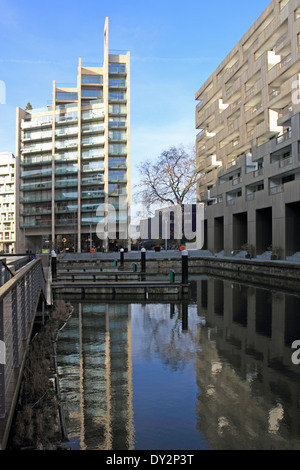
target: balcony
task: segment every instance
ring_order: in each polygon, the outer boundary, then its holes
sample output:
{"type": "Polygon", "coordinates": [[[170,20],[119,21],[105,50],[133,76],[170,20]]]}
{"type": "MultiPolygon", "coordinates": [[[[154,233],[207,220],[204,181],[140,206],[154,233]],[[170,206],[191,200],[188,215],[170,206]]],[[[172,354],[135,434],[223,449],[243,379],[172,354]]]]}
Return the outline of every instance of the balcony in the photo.
{"type": "Polygon", "coordinates": [[[78,206],[77,204],[71,205],[65,204],[59,205],[61,204],[57,204],[55,209],[55,213],[60,214],[67,213],[71,213],[73,214],[78,211],[78,206]]]}
{"type": "Polygon", "coordinates": [[[269,188],[269,194],[271,195],[275,195],[283,192],[284,190],[284,186],[283,184],[280,184],[273,186],[269,188]]]}
{"type": "Polygon", "coordinates": [[[104,190],[93,190],[89,191],[82,191],[81,198],[83,199],[103,198],[105,197],[105,193],[104,190]]]}
{"type": "Polygon", "coordinates": [[[47,152],[52,151],[52,142],[49,142],[51,143],[37,145],[33,145],[25,146],[21,148],[21,152],[25,155],[25,154],[38,153],[47,152]]]}
{"type": "Polygon", "coordinates": [[[100,185],[104,184],[104,176],[102,175],[96,175],[95,177],[83,178],[82,178],[81,182],[82,186],[100,185]]]}
{"type": "Polygon", "coordinates": [[[78,157],[78,152],[76,151],[74,152],[70,152],[59,154],[55,154],[55,161],[60,163],[73,161],[77,161],[78,157]]]}
{"type": "Polygon", "coordinates": [[[41,195],[39,192],[37,196],[35,195],[27,195],[21,198],[20,197],[20,202],[24,204],[31,203],[50,202],[52,199],[51,193],[50,192],[44,193],[42,191],[41,195]]]}
{"type": "Polygon", "coordinates": [[[47,190],[51,189],[52,184],[50,180],[46,182],[27,183],[25,183],[20,185],[20,190],[22,191],[26,191],[39,190],[39,191],[43,190],[47,190]]]}
{"type": "Polygon", "coordinates": [[[292,133],[291,130],[289,130],[285,132],[282,135],[275,137],[277,146],[278,145],[281,144],[286,141],[290,139],[292,137],[292,133]]]}
{"type": "Polygon", "coordinates": [[[68,192],[56,193],[55,195],[55,199],[56,201],[60,201],[77,200],[78,198],[78,192],[76,191],[71,191],[73,192],[68,192]]]}
{"type": "Polygon", "coordinates": [[[40,169],[29,171],[24,171],[21,173],[21,177],[22,179],[31,178],[41,178],[47,176],[51,176],[52,172],[52,168],[50,167],[51,168],[40,169]]]}
{"type": "Polygon", "coordinates": [[[109,129],[116,128],[120,129],[124,129],[128,126],[127,125],[126,121],[109,121],[108,126],[109,124],[109,129]]]}
{"type": "Polygon", "coordinates": [[[52,116],[46,116],[48,117],[44,117],[28,120],[26,120],[22,122],[21,127],[23,129],[30,129],[44,127],[48,127],[52,126],[52,116]]]}
{"type": "Polygon", "coordinates": [[[105,112],[103,108],[99,108],[101,109],[96,109],[85,111],[82,112],[82,120],[84,121],[100,119],[104,119],[105,112]]]}
{"type": "Polygon", "coordinates": [[[42,157],[37,156],[35,157],[28,157],[25,159],[21,160],[20,165],[25,167],[27,166],[31,166],[47,164],[51,163],[52,159],[52,155],[45,155],[42,157]]]}
{"type": "Polygon", "coordinates": [[[72,126],[74,127],[60,128],[55,131],[55,136],[58,137],[66,137],[72,135],[77,135],[78,133],[78,126],[72,126]]]}
{"type": "Polygon", "coordinates": [[[23,143],[37,141],[47,140],[52,139],[52,130],[48,130],[50,131],[32,132],[26,132],[23,137],[22,140],[23,143]]]}
{"type": "Polygon", "coordinates": [[[292,165],[293,161],[293,157],[291,155],[291,157],[280,159],[278,163],[279,168],[284,168],[288,166],[292,165]]]}
{"type": "Polygon", "coordinates": [[[77,187],[78,183],[77,177],[73,179],[69,179],[57,180],[55,183],[55,188],[72,187],[77,187]]]}
{"type": "Polygon", "coordinates": [[[101,123],[101,124],[88,125],[84,124],[82,127],[82,133],[85,134],[92,133],[101,132],[101,133],[105,131],[105,125],[101,123]]]}
{"type": "Polygon", "coordinates": [[[77,148],[78,144],[78,139],[67,139],[69,140],[61,141],[56,141],[55,144],[55,148],[57,149],[74,148],[72,149],[77,148]]]}
{"type": "Polygon", "coordinates": [[[73,124],[77,122],[78,120],[78,113],[76,112],[72,112],[74,113],[70,113],[61,115],[56,115],[56,125],[59,126],[67,123],[68,124],[73,124]]]}
{"type": "Polygon", "coordinates": [[[100,137],[96,137],[84,138],[82,140],[82,146],[85,147],[97,145],[103,145],[105,144],[105,140],[104,136],[98,136],[100,137]]]}
{"type": "Polygon", "coordinates": [[[78,165],[76,164],[69,164],[71,165],[63,166],[59,166],[55,168],[55,175],[63,175],[73,173],[77,173],[78,171],[78,165]]]}
{"type": "Polygon", "coordinates": [[[105,219],[105,217],[82,217],[81,220],[81,224],[83,225],[98,224],[99,222],[103,222],[105,219]]]}

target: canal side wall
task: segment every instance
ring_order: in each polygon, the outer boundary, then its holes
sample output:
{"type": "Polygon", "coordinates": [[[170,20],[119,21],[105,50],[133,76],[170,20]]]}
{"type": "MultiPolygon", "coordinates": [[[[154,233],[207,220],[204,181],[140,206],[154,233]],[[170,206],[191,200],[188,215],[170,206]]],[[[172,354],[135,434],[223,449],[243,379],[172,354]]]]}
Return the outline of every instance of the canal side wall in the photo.
{"type": "MultiPolygon", "coordinates": [[[[196,275],[207,274],[230,278],[238,280],[262,282],[263,284],[289,288],[298,290],[300,287],[300,265],[282,261],[262,261],[255,259],[242,259],[207,257],[197,257],[193,256],[189,258],[189,273],[190,277],[196,275]]],[[[180,281],[181,277],[182,267],[181,257],[170,257],[166,256],[157,258],[152,257],[146,260],[146,273],[150,275],[156,275],[169,277],[171,269],[175,272],[176,281],[180,281]]],[[[79,270],[88,267],[95,270],[114,266],[114,259],[90,259],[89,258],[77,260],[58,260],[57,270],[68,268],[79,270]]],[[[138,273],[141,269],[141,262],[138,253],[137,256],[124,259],[124,271],[132,271],[134,263],[138,273]]],[[[118,268],[120,268],[118,260],[118,268]]]]}

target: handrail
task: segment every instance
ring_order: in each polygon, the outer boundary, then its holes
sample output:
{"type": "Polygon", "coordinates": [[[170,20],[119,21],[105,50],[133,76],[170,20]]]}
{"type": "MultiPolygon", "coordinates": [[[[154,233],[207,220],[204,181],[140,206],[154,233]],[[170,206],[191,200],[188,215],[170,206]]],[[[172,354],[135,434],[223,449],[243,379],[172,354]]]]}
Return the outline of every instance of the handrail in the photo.
{"type": "MultiPolygon", "coordinates": [[[[0,302],[2,302],[9,291],[13,289],[26,275],[34,266],[43,262],[39,259],[36,259],[31,261],[20,271],[11,279],[5,283],[1,288],[0,286],[0,302]]],[[[45,279],[43,268],[42,270],[43,278],[45,282],[45,279]]]]}

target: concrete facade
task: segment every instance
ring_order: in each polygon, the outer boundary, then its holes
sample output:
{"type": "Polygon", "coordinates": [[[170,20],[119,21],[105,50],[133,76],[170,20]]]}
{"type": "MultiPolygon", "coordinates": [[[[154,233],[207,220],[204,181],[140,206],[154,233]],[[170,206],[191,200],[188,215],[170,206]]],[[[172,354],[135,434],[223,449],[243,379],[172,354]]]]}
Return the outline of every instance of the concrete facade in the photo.
{"type": "Polygon", "coordinates": [[[0,218],[0,252],[9,253],[13,253],[15,250],[15,234],[16,232],[15,223],[15,156],[11,153],[4,153],[0,153],[0,218]]]}
{"type": "Polygon", "coordinates": [[[106,220],[106,205],[109,204],[116,209],[116,233],[114,238],[122,238],[126,244],[130,209],[130,52],[109,53],[109,23],[106,17],[104,32],[104,57],[103,66],[85,64],[83,60],[79,59],[76,84],[71,88],[53,82],[52,103],[43,109],[24,110],[17,108],[16,161],[17,165],[17,249],[21,251],[48,252],[52,248],[62,251],[90,251],[91,248],[108,250],[115,240],[110,240],[108,234],[99,239],[97,228],[100,221],[105,226],[106,220]]]}
{"type": "Polygon", "coordinates": [[[300,0],[273,0],[263,13],[196,94],[196,98],[199,102],[196,109],[196,127],[200,130],[196,140],[198,169],[204,175],[197,190],[198,201],[205,203],[205,221],[206,247],[213,253],[223,253],[228,256],[246,250],[253,251],[252,255],[266,258],[275,257],[282,259],[293,256],[297,258],[300,248],[299,230],[300,226],[300,159],[299,154],[300,132],[299,112],[300,36],[300,0]]]}

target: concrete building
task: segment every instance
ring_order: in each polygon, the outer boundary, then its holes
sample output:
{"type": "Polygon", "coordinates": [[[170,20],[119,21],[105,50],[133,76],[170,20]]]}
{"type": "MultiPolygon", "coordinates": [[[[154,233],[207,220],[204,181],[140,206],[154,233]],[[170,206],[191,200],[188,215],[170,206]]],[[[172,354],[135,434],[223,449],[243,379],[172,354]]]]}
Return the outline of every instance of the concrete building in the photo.
{"type": "Polygon", "coordinates": [[[15,232],[16,234],[15,225],[15,156],[11,153],[0,153],[0,231],[0,252],[7,253],[11,253],[15,252],[15,232]]]}
{"type": "Polygon", "coordinates": [[[196,94],[196,126],[199,131],[196,141],[198,167],[203,176],[197,191],[198,200],[205,203],[205,223],[206,247],[213,253],[222,253],[229,255],[241,251],[245,244],[252,246],[257,256],[269,258],[272,251],[284,258],[294,256],[300,251],[300,159],[299,155],[300,131],[299,81],[300,67],[300,0],[273,0],[262,14],[196,94]]]}
{"type": "Polygon", "coordinates": [[[21,251],[48,252],[52,247],[58,250],[75,251],[88,251],[92,248],[109,250],[109,235],[105,230],[108,203],[116,210],[116,232],[114,238],[127,240],[127,230],[130,207],[130,52],[110,54],[109,47],[109,23],[106,17],[104,31],[104,58],[103,65],[87,65],[79,58],[76,84],[72,87],[66,87],[53,82],[52,101],[46,108],[29,110],[17,109],[16,161],[17,165],[17,225],[18,229],[17,249],[21,251]],[[102,238],[99,237],[98,223],[102,224],[102,238]]]}

